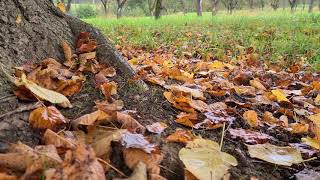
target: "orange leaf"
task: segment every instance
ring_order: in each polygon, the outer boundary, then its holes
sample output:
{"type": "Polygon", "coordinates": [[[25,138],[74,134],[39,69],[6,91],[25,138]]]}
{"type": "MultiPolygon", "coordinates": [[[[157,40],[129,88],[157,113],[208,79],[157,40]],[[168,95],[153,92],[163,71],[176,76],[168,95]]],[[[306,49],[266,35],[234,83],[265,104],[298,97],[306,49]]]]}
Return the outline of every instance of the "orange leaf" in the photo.
{"type": "Polygon", "coordinates": [[[243,115],[243,117],[246,121],[251,127],[257,127],[259,123],[258,116],[256,112],[252,110],[250,110],[246,111],[243,115]]]}
{"type": "Polygon", "coordinates": [[[32,111],[29,116],[29,121],[30,125],[34,128],[43,129],[54,129],[63,124],[67,123],[67,121],[65,117],[60,113],[58,109],[57,110],[54,106],[50,106],[48,107],[40,107],[32,111]]]}
{"type": "Polygon", "coordinates": [[[192,132],[192,131],[180,129],[176,129],[176,131],[172,134],[170,135],[165,139],[169,142],[177,142],[187,144],[187,142],[194,140],[196,137],[192,132]]]}
{"type": "Polygon", "coordinates": [[[142,133],[142,135],[145,131],[145,127],[140,124],[139,122],[129,115],[122,112],[118,112],[116,113],[117,121],[122,124],[122,128],[128,129],[129,131],[134,132],[142,133]]]}

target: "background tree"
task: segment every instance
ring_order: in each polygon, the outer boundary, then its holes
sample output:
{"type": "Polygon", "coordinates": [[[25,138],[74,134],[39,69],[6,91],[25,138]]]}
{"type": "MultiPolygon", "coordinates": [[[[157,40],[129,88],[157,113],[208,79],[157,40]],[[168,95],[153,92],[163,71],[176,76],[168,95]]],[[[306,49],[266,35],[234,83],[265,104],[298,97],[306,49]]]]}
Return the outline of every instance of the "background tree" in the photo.
{"type": "Polygon", "coordinates": [[[264,9],[265,5],[265,0],[259,0],[259,6],[261,9],[262,11],[264,9]]]}
{"type": "Polygon", "coordinates": [[[218,8],[219,0],[212,0],[212,15],[216,15],[218,11],[218,8]]]}
{"type": "Polygon", "coordinates": [[[155,9],[154,16],[155,14],[155,19],[159,19],[160,18],[162,9],[163,9],[162,0],[155,0],[155,9]]]}
{"type": "Polygon", "coordinates": [[[202,16],[202,0],[197,0],[197,14],[198,16],[202,16]]]}
{"type": "Polygon", "coordinates": [[[108,0],[101,0],[101,4],[102,3],[105,15],[107,15],[107,6],[108,0]]]}
{"type": "Polygon", "coordinates": [[[124,6],[127,1],[128,0],[117,0],[117,18],[123,17],[122,16],[122,11],[124,6]]]}
{"type": "Polygon", "coordinates": [[[288,1],[290,5],[291,12],[295,12],[294,11],[297,6],[297,2],[299,1],[295,0],[288,0],[288,1]]]}
{"type": "Polygon", "coordinates": [[[310,0],[308,11],[310,13],[311,13],[314,5],[314,0],[310,0]]]}
{"type": "Polygon", "coordinates": [[[281,1],[277,0],[271,0],[271,4],[270,4],[273,9],[273,10],[277,10],[279,7],[279,2],[281,1]]]}
{"type": "Polygon", "coordinates": [[[226,8],[229,14],[232,14],[233,10],[237,7],[238,3],[238,0],[223,0],[221,1],[226,8]]]}
{"type": "Polygon", "coordinates": [[[247,2],[249,6],[250,9],[254,9],[254,0],[247,0],[247,2]]]}

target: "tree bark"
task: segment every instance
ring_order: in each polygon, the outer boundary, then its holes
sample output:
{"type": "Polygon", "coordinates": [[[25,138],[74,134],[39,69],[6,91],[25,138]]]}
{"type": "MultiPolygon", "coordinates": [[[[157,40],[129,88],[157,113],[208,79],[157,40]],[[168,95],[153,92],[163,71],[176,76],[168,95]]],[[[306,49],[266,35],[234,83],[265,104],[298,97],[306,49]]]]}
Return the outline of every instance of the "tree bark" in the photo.
{"type": "MultiPolygon", "coordinates": [[[[124,80],[124,82],[134,76],[135,72],[126,61],[104,36],[100,31],[76,18],[67,15],[58,10],[49,0],[0,0],[0,64],[4,65],[0,71],[0,97],[4,97],[12,93],[13,86],[6,77],[6,74],[11,74],[13,67],[22,65],[27,62],[31,62],[35,63],[40,62],[44,59],[50,57],[62,61],[65,59],[60,45],[62,41],[66,41],[74,50],[76,38],[81,31],[87,31],[91,33],[92,38],[96,39],[98,44],[97,53],[97,58],[101,63],[105,63],[114,67],[117,71],[118,77],[124,80]]],[[[28,112],[13,114],[4,118],[0,118],[0,139],[5,140],[0,142],[0,151],[3,151],[7,146],[9,142],[14,142],[18,140],[31,145],[38,144],[40,136],[33,132],[28,123],[28,112]]],[[[3,102],[3,98],[0,99],[0,115],[9,112],[21,106],[21,102],[14,98],[9,99],[3,102]]],[[[83,110],[75,108],[68,111],[75,112],[79,112],[83,110]]],[[[93,89],[91,93],[99,93],[93,89]]],[[[94,95],[88,94],[92,99],[94,95]]],[[[74,104],[76,102],[71,100],[74,104]]]]}
{"type": "Polygon", "coordinates": [[[197,0],[197,14],[198,16],[202,16],[202,0],[197,0]]]}
{"type": "Polygon", "coordinates": [[[117,0],[117,18],[121,18],[122,16],[122,11],[125,4],[127,0],[117,0]]]}
{"type": "Polygon", "coordinates": [[[217,14],[218,12],[218,8],[219,0],[212,0],[212,14],[213,16],[217,14]]]}
{"type": "Polygon", "coordinates": [[[162,4],[162,0],[156,0],[155,5],[155,9],[154,16],[155,14],[155,19],[159,19],[161,16],[162,4]]]}
{"type": "Polygon", "coordinates": [[[103,6],[105,15],[107,15],[107,6],[108,0],[101,0],[101,2],[103,6]]]}
{"type": "Polygon", "coordinates": [[[314,5],[314,0],[310,0],[308,11],[310,13],[311,13],[314,5]]]}

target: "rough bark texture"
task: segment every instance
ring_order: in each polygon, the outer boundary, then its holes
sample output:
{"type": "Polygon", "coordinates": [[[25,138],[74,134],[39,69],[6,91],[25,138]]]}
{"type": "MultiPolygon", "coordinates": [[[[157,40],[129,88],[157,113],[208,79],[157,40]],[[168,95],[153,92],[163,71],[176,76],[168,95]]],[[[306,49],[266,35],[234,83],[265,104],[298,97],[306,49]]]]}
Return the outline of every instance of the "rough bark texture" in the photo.
{"type": "MultiPolygon", "coordinates": [[[[27,62],[39,62],[44,59],[50,57],[63,61],[64,58],[60,44],[62,40],[67,41],[73,48],[77,35],[82,31],[90,31],[93,38],[97,40],[98,45],[97,52],[97,57],[100,62],[104,62],[111,65],[116,68],[118,73],[121,78],[126,79],[134,75],[134,72],[128,63],[122,57],[107,39],[106,40],[100,31],[77,19],[64,14],[54,7],[50,1],[46,0],[0,0],[0,63],[4,66],[4,70],[10,74],[12,67],[21,65],[27,62]]],[[[0,118],[0,151],[4,149],[9,142],[13,142],[20,140],[28,144],[35,144],[39,140],[37,136],[29,126],[27,122],[28,118],[28,112],[18,113],[0,118]]],[[[13,110],[22,105],[16,98],[7,96],[12,94],[13,84],[9,82],[4,72],[0,71],[0,115],[13,110]]]]}
{"type": "Polygon", "coordinates": [[[197,14],[198,16],[202,16],[202,0],[197,0],[197,14]]]}

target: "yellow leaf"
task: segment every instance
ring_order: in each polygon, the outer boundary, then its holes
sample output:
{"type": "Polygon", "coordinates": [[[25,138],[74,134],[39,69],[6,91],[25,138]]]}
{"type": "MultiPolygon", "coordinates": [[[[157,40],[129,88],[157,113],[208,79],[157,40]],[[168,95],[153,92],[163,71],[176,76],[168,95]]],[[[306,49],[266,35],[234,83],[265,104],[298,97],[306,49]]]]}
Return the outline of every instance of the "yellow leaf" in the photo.
{"type": "Polygon", "coordinates": [[[256,112],[252,110],[250,110],[246,111],[243,115],[243,117],[246,121],[251,127],[257,127],[259,123],[258,116],[256,112]]]}
{"type": "Polygon", "coordinates": [[[315,99],[315,101],[314,99],[315,105],[320,105],[320,94],[318,94],[315,99]]]}
{"type": "Polygon", "coordinates": [[[247,146],[250,157],[257,158],[274,164],[286,166],[290,166],[293,164],[298,164],[302,162],[303,162],[303,160],[300,151],[292,147],[287,146],[283,147],[276,146],[268,143],[264,143],[266,144],[249,145],[247,146]]]}
{"type": "Polygon", "coordinates": [[[220,151],[218,143],[210,140],[200,139],[195,139],[194,141],[188,142],[187,147],[181,149],[179,153],[179,157],[185,165],[187,170],[193,174],[194,176],[200,180],[217,179],[222,179],[227,172],[230,166],[235,166],[238,164],[236,159],[232,156],[230,154],[226,153],[220,151]]]}
{"type": "Polygon", "coordinates": [[[320,127],[320,113],[316,114],[308,116],[308,119],[315,123],[316,125],[320,127]]]}
{"type": "Polygon", "coordinates": [[[274,96],[276,96],[276,98],[278,102],[284,101],[291,102],[286,98],[286,94],[280,89],[275,89],[277,90],[273,90],[271,91],[274,96]]]}
{"type": "Polygon", "coordinates": [[[308,145],[316,149],[320,150],[320,142],[315,139],[310,137],[305,137],[307,138],[301,138],[301,140],[303,143],[308,145]]]}
{"type": "Polygon", "coordinates": [[[209,70],[219,69],[223,69],[225,66],[223,62],[215,60],[216,61],[214,61],[208,66],[209,70]]]}
{"type": "Polygon", "coordinates": [[[63,95],[57,92],[44,88],[39,86],[35,83],[27,79],[25,74],[22,74],[21,78],[17,81],[14,83],[18,86],[23,85],[28,89],[35,95],[41,99],[46,100],[54,104],[57,104],[63,107],[67,107],[71,108],[72,106],[69,100],[63,95]]]}
{"type": "Polygon", "coordinates": [[[167,60],[165,61],[164,61],[162,65],[164,66],[162,67],[169,68],[174,67],[174,63],[171,61],[167,60]]]}
{"type": "Polygon", "coordinates": [[[57,3],[57,8],[64,13],[66,12],[66,9],[64,3],[60,2],[57,3]]]}

